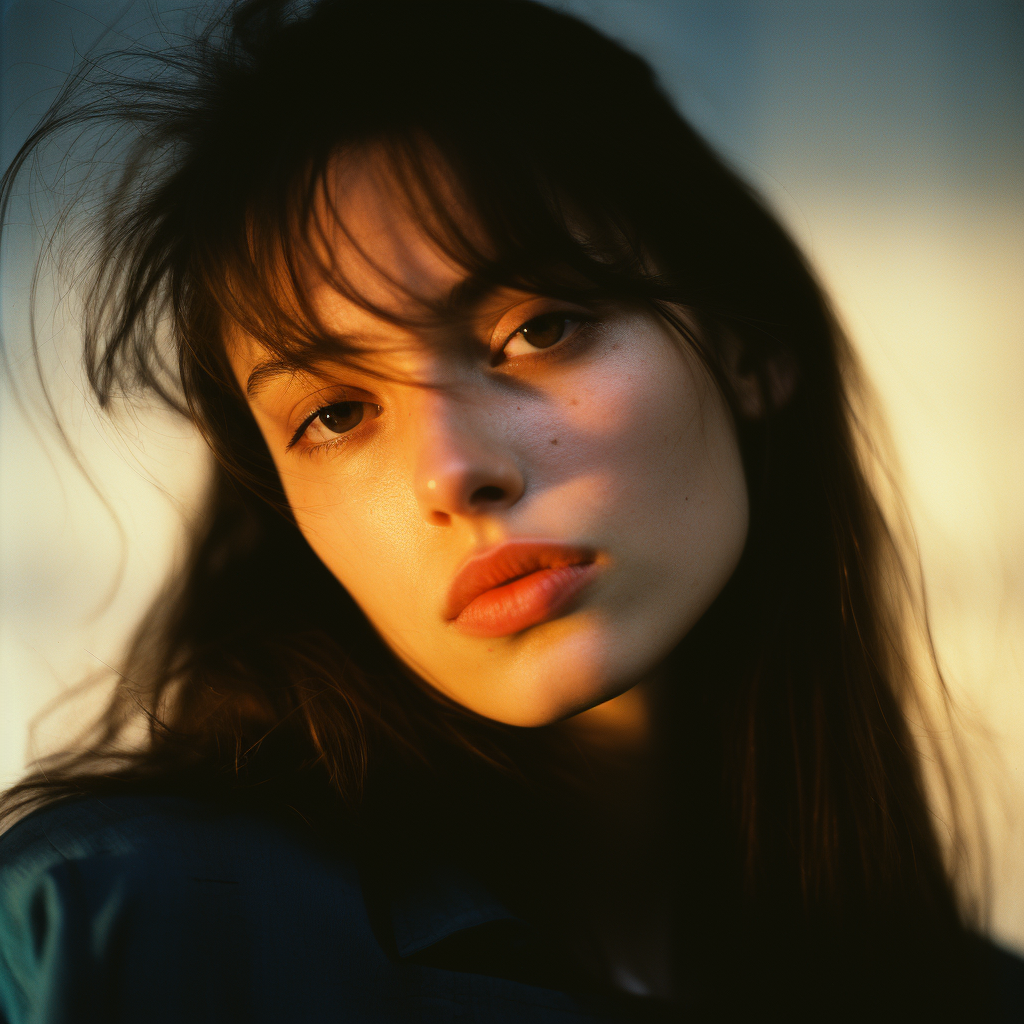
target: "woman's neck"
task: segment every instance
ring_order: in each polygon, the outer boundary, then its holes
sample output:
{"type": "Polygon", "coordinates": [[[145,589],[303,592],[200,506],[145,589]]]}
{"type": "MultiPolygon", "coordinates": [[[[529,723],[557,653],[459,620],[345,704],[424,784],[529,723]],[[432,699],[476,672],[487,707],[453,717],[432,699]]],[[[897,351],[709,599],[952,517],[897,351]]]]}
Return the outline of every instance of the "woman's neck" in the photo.
{"type": "Polygon", "coordinates": [[[580,952],[593,968],[616,987],[629,992],[671,998],[672,990],[669,944],[675,880],[666,848],[666,791],[660,768],[658,714],[664,676],[652,675],[618,697],[561,723],[561,727],[581,756],[578,775],[573,781],[578,848],[572,853],[577,895],[583,915],[580,952]]]}
{"type": "Polygon", "coordinates": [[[576,746],[587,752],[633,756],[642,761],[653,754],[656,741],[655,708],[664,686],[664,676],[660,671],[651,674],[620,695],[561,722],[561,728],[576,746]]]}

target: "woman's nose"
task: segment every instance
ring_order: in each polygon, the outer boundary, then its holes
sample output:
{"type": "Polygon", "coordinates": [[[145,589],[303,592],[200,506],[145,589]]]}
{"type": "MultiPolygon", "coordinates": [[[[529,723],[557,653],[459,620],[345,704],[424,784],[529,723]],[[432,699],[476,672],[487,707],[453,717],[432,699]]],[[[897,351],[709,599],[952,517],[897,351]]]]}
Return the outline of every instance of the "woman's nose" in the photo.
{"type": "Polygon", "coordinates": [[[448,525],[454,517],[473,517],[509,507],[521,497],[525,486],[524,477],[500,430],[496,430],[487,411],[474,403],[438,393],[424,392],[417,403],[413,429],[417,439],[415,490],[424,518],[433,525],[448,525]]]}

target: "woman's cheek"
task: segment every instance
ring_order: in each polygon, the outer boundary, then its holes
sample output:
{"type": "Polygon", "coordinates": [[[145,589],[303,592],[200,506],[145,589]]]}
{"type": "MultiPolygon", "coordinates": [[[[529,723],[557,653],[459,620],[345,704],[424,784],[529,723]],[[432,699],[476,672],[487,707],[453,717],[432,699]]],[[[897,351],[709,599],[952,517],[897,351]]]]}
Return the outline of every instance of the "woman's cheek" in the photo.
{"type": "Polygon", "coordinates": [[[416,550],[416,524],[422,520],[412,491],[379,467],[376,472],[361,472],[359,466],[346,465],[343,478],[326,472],[324,479],[296,481],[292,490],[285,488],[299,527],[311,548],[374,622],[385,629],[388,621],[411,615],[413,598],[422,588],[408,586],[411,568],[421,563],[423,553],[416,550]]]}
{"type": "Polygon", "coordinates": [[[644,500],[645,493],[671,488],[681,483],[677,475],[700,430],[702,397],[688,360],[671,341],[656,334],[644,337],[645,345],[613,344],[602,363],[580,383],[576,396],[567,403],[568,435],[576,441],[575,469],[597,477],[604,477],[609,488],[624,487],[628,490],[619,494],[618,503],[630,506],[644,500]]]}

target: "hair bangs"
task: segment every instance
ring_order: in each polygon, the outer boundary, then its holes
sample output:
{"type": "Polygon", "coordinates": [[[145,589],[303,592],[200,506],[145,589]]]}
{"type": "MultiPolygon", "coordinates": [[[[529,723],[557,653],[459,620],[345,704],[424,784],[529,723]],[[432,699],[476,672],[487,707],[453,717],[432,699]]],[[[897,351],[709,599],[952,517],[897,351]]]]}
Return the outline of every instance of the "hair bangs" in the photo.
{"type": "Polygon", "coordinates": [[[299,160],[287,189],[259,191],[247,203],[217,250],[206,254],[203,281],[224,320],[222,342],[232,326],[278,360],[303,368],[325,359],[353,363],[372,373],[367,347],[328,324],[314,294],[324,286],[384,322],[412,331],[450,323],[468,315],[474,301],[495,290],[509,289],[582,302],[617,300],[652,302],[670,297],[650,258],[609,208],[590,208],[538,162],[529,187],[495,179],[485,161],[475,159],[474,149],[420,132],[395,133],[364,143],[340,139],[332,150],[313,154],[299,160]],[[354,231],[350,219],[361,197],[352,180],[361,173],[400,212],[409,230],[419,233],[444,261],[460,271],[463,280],[447,295],[415,293],[387,267],[385,256],[354,231]],[[367,270],[373,283],[406,301],[385,302],[366,286],[367,270]]]}

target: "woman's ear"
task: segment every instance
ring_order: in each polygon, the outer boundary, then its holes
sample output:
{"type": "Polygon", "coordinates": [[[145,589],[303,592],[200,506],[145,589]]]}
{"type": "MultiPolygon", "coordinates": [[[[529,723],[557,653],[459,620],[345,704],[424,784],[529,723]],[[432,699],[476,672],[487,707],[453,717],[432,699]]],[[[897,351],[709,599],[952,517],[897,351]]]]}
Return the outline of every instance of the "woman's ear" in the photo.
{"type": "Polygon", "coordinates": [[[781,347],[761,362],[752,358],[748,348],[740,338],[729,330],[722,335],[723,367],[737,401],[739,412],[744,418],[752,420],[760,419],[783,408],[792,397],[796,389],[798,374],[797,360],[788,349],[781,347]]]}

